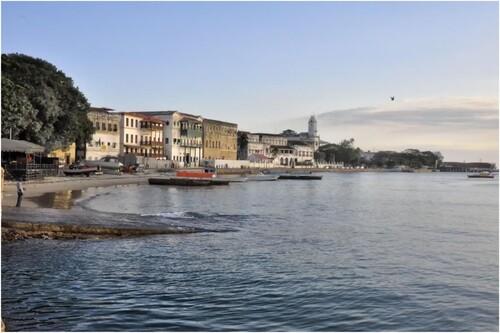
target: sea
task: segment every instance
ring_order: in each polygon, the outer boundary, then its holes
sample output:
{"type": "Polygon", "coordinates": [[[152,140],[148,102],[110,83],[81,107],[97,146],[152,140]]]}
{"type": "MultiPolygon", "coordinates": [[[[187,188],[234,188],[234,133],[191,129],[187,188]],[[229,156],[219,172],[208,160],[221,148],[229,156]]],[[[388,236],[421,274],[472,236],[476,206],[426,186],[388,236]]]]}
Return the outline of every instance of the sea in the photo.
{"type": "Polygon", "coordinates": [[[146,236],[91,240],[54,240],[32,239],[1,244],[1,315],[9,331],[377,331],[499,331],[499,192],[498,175],[493,179],[469,179],[463,173],[325,172],[322,180],[280,180],[272,182],[249,182],[210,187],[180,187],[145,185],[103,187],[52,195],[53,205],[58,206],[62,197],[70,200],[69,209],[86,211],[90,219],[99,212],[98,217],[160,223],[174,227],[200,229],[196,234],[146,236]]]}

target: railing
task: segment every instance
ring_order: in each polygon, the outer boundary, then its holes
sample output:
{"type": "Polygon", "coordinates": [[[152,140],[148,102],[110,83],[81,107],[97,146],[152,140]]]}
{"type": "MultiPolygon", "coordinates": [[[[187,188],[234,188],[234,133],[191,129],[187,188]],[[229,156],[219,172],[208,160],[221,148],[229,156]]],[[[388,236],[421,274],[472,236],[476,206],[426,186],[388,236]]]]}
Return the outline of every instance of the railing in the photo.
{"type": "Polygon", "coordinates": [[[54,164],[26,164],[15,163],[11,164],[6,164],[4,167],[7,172],[5,176],[10,175],[11,180],[15,180],[19,177],[22,177],[25,181],[43,179],[46,177],[57,177],[59,174],[59,166],[54,164]]]}

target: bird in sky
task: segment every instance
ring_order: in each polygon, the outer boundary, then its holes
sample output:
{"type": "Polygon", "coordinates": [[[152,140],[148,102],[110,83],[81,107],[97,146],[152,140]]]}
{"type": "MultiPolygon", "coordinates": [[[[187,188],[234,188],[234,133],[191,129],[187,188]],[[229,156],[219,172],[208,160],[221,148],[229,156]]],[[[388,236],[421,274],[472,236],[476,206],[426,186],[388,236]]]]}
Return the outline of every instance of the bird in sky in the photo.
{"type": "Polygon", "coordinates": [[[395,101],[394,100],[395,97],[391,96],[390,99],[391,97],[391,101],[395,101]]]}

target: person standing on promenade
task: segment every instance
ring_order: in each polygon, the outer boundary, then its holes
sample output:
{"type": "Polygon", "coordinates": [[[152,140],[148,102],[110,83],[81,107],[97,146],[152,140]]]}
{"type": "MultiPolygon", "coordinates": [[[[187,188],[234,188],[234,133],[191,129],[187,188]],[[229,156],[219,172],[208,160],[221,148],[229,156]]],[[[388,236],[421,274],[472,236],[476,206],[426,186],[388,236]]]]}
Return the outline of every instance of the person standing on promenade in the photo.
{"type": "Polygon", "coordinates": [[[17,189],[18,197],[16,207],[21,207],[24,191],[24,189],[22,183],[22,177],[19,177],[18,180],[17,185],[17,189]]]}

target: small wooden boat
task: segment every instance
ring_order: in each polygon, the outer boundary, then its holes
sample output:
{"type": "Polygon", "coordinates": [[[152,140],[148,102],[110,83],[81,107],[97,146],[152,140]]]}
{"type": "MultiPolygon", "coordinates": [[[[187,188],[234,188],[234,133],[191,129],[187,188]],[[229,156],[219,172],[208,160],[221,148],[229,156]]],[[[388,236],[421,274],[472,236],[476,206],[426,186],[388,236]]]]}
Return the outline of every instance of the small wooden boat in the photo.
{"type": "Polygon", "coordinates": [[[494,175],[489,172],[486,171],[475,174],[470,174],[469,173],[468,178],[494,178],[494,175]]]}

